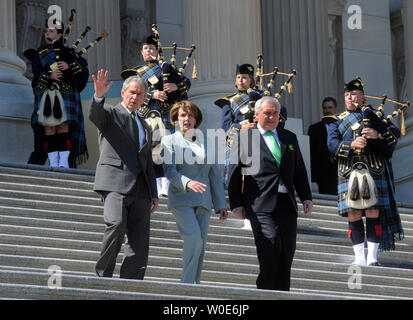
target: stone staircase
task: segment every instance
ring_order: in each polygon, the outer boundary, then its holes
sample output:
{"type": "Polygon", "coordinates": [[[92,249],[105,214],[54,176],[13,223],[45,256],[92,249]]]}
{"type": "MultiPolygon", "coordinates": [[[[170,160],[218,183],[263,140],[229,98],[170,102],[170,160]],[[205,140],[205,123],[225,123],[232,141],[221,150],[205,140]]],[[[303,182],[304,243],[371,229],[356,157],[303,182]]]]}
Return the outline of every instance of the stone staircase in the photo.
{"type": "MultiPolygon", "coordinates": [[[[165,200],[161,200],[158,211],[152,215],[151,224],[150,255],[145,281],[99,278],[94,274],[94,265],[99,255],[104,226],[102,202],[96,193],[92,191],[94,171],[59,169],[30,165],[0,164],[0,299],[198,299],[240,299],[256,300],[287,299],[413,299],[413,207],[400,206],[405,235],[405,240],[396,244],[396,251],[379,253],[380,267],[349,268],[353,255],[351,244],[347,237],[347,221],[337,215],[335,197],[314,194],[314,214],[307,218],[301,213],[298,220],[297,248],[292,271],[292,287],[290,292],[258,290],[254,287],[259,267],[251,231],[241,229],[243,222],[233,216],[225,221],[219,221],[215,215],[211,219],[201,285],[180,284],[182,253],[182,241],[177,231],[173,215],[169,212],[165,200]]],[[[115,274],[118,274],[122,255],[120,253],[115,274]]]]}

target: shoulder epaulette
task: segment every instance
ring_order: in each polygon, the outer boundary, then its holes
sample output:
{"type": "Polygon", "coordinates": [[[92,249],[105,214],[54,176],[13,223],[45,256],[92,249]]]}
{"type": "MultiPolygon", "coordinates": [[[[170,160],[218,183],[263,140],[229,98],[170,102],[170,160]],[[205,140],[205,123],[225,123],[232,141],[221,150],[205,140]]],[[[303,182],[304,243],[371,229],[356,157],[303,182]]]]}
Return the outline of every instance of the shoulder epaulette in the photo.
{"type": "Polygon", "coordinates": [[[38,54],[38,50],[34,48],[29,48],[31,49],[28,49],[23,53],[26,58],[31,61],[33,60],[34,55],[38,54]]]}
{"type": "Polygon", "coordinates": [[[230,103],[230,100],[229,99],[225,97],[226,98],[220,98],[218,99],[214,102],[218,107],[223,108],[223,106],[230,103]]]}
{"type": "Polygon", "coordinates": [[[344,111],[344,112],[337,115],[336,117],[341,120],[343,120],[349,116],[351,114],[347,111],[344,111]]]}
{"type": "Polygon", "coordinates": [[[127,79],[128,77],[137,75],[137,69],[134,69],[135,67],[132,69],[126,69],[121,72],[121,76],[123,79],[127,79]]]}
{"type": "Polygon", "coordinates": [[[338,120],[338,116],[336,115],[326,115],[321,118],[321,121],[326,124],[329,124],[337,121],[338,120]]]}

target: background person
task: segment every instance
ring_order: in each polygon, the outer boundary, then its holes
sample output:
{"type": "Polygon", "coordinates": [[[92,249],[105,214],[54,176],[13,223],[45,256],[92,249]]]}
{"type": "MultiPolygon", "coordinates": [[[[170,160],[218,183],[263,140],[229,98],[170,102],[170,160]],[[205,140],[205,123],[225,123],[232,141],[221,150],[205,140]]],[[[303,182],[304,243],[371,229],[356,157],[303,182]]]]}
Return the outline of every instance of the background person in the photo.
{"type": "Polygon", "coordinates": [[[337,195],[337,161],[328,149],[327,142],[327,129],[328,125],[336,120],[335,114],[338,113],[337,101],[332,97],[325,97],[322,102],[323,116],[321,121],[311,125],[309,128],[308,133],[310,140],[311,173],[312,181],[317,183],[319,193],[326,194],[337,195]]]}

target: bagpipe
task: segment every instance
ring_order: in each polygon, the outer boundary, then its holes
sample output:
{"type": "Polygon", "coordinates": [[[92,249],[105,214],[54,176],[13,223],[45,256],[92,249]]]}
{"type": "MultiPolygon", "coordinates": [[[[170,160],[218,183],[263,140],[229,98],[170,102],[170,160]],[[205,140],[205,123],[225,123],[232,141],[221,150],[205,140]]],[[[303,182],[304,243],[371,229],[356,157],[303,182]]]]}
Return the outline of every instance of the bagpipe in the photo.
{"type": "MultiPolygon", "coordinates": [[[[293,93],[293,86],[292,82],[293,78],[297,75],[297,71],[294,69],[289,73],[281,72],[277,66],[273,67],[273,71],[268,73],[263,73],[263,62],[264,60],[261,54],[257,57],[256,80],[255,78],[256,86],[254,89],[248,89],[251,90],[261,90],[265,96],[270,96],[276,80],[277,75],[287,77],[287,78],[280,87],[279,91],[274,93],[274,96],[278,101],[281,97],[282,93],[286,91],[290,94],[293,93]],[[271,76],[269,81],[265,86],[264,81],[265,77],[268,77],[271,76]],[[263,88],[266,87],[266,89],[263,88]]],[[[282,114],[280,114],[280,122],[286,122],[286,117],[282,114]]]]}
{"type": "Polygon", "coordinates": [[[90,26],[86,26],[84,30],[80,35],[76,41],[70,46],[67,43],[74,21],[74,16],[76,13],[76,9],[71,9],[71,14],[68,21],[64,34],[61,41],[53,41],[53,49],[61,49],[65,56],[60,60],[65,61],[65,57],[69,61],[82,56],[91,48],[93,48],[98,43],[109,36],[108,32],[105,30],[102,31],[97,38],[92,41],[85,47],[79,50],[78,49],[79,44],[83,41],[86,35],[92,30],[90,26]]]}
{"type": "MultiPolygon", "coordinates": [[[[152,24],[152,31],[157,42],[158,46],[158,57],[154,57],[154,60],[158,60],[163,69],[163,67],[165,60],[163,53],[163,50],[171,50],[173,51],[171,55],[170,61],[170,65],[171,65],[175,68],[177,50],[185,51],[189,51],[188,55],[187,55],[182,63],[182,67],[177,68],[179,76],[184,76],[185,69],[191,57],[193,57],[193,66],[192,79],[197,79],[197,71],[195,55],[193,55],[196,47],[193,43],[190,48],[183,47],[179,47],[175,42],[169,47],[162,47],[160,39],[160,35],[156,24],[152,24]]],[[[168,70],[162,73],[168,74],[168,70]]],[[[169,79],[163,79],[166,81],[169,79]]]]}
{"type": "Polygon", "coordinates": [[[283,92],[286,91],[291,94],[293,91],[293,87],[292,82],[293,78],[297,75],[297,72],[294,68],[290,73],[280,72],[278,67],[274,67],[272,72],[267,73],[263,73],[263,56],[259,54],[257,58],[256,81],[256,85],[259,89],[264,91],[264,94],[264,95],[269,96],[271,95],[271,91],[273,88],[277,75],[286,76],[287,80],[281,86],[279,92],[275,93],[274,96],[275,98],[280,99],[283,92]],[[270,76],[272,77],[266,86],[268,89],[264,90],[264,78],[270,76]]]}
{"type": "Polygon", "coordinates": [[[406,136],[405,116],[405,112],[410,105],[410,101],[404,102],[399,102],[388,98],[386,94],[380,97],[365,95],[366,98],[377,100],[381,101],[380,105],[376,107],[372,107],[371,105],[365,105],[362,107],[363,115],[363,121],[366,127],[371,127],[377,131],[382,134],[383,129],[387,127],[393,120],[396,116],[401,116],[401,132],[402,136],[406,136]],[[385,102],[389,102],[399,106],[396,110],[393,111],[391,115],[385,116],[383,110],[385,102]]]}
{"type": "MultiPolygon", "coordinates": [[[[156,24],[152,24],[152,30],[153,36],[148,37],[147,40],[153,37],[153,40],[149,40],[150,43],[156,44],[158,53],[157,57],[152,56],[152,59],[159,62],[157,64],[153,63],[137,68],[127,69],[122,72],[121,76],[125,79],[130,76],[138,74],[152,85],[154,90],[164,90],[163,85],[169,83],[173,83],[177,84],[177,76],[182,78],[182,82],[185,78],[184,73],[190,58],[193,56],[194,61],[192,78],[197,79],[197,74],[194,53],[196,48],[194,44],[189,48],[180,47],[175,43],[170,47],[163,47],[161,43],[159,31],[156,24]],[[189,51],[188,55],[183,62],[181,67],[176,67],[176,56],[178,50],[189,51]],[[172,55],[169,62],[165,61],[164,50],[173,50],[172,55]]],[[[151,104],[155,103],[162,113],[168,112],[174,102],[181,99],[181,97],[186,97],[186,92],[178,88],[178,90],[166,93],[168,97],[166,101],[152,101],[151,104]]],[[[148,104],[149,100],[145,102],[148,104]]]]}

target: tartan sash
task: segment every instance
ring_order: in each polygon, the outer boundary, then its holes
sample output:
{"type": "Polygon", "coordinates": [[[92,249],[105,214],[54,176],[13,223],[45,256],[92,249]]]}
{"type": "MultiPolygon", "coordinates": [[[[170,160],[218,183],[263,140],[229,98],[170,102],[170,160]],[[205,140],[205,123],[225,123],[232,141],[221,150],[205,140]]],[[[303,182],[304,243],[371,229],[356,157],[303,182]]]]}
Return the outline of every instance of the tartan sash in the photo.
{"type": "Polygon", "coordinates": [[[137,70],[137,74],[147,82],[147,83],[152,84],[156,84],[162,76],[162,69],[158,63],[150,63],[142,67],[137,70]]]}
{"type": "Polygon", "coordinates": [[[360,111],[356,111],[349,114],[341,123],[338,128],[339,131],[341,135],[344,135],[346,131],[350,129],[352,125],[353,125],[358,122],[362,122],[363,118],[363,116],[361,112],[360,111]]]}
{"type": "Polygon", "coordinates": [[[56,55],[54,50],[50,49],[43,49],[39,54],[41,64],[43,68],[46,68],[56,62],[56,55]]]}
{"type": "Polygon", "coordinates": [[[231,108],[233,112],[234,113],[238,112],[239,109],[245,105],[250,101],[249,95],[244,93],[240,94],[239,93],[234,96],[230,98],[231,106],[231,108]]]}

